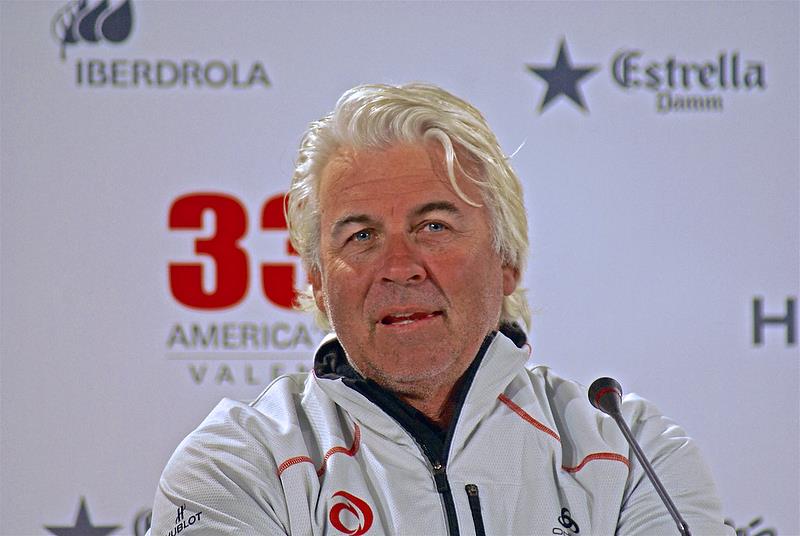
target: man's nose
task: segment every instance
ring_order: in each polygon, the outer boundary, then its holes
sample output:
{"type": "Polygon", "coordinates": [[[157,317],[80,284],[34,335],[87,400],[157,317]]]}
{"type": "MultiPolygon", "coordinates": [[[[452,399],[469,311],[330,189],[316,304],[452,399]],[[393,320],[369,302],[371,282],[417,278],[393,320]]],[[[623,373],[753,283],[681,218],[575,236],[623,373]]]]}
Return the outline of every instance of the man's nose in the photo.
{"type": "Polygon", "coordinates": [[[418,283],[426,279],[426,270],[417,250],[407,237],[395,235],[388,238],[385,245],[384,260],[381,273],[382,281],[405,285],[418,283]]]}

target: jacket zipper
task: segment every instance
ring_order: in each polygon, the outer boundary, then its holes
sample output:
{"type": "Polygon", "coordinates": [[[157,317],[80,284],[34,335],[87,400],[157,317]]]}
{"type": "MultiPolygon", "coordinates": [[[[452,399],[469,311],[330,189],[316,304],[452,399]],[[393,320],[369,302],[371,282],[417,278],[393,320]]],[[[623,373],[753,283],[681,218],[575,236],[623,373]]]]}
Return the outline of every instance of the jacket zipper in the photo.
{"type": "Polygon", "coordinates": [[[447,478],[445,465],[436,460],[432,465],[434,478],[438,492],[442,495],[447,519],[449,532],[450,536],[460,536],[458,521],[451,489],[447,478]]]}
{"type": "Polygon", "coordinates": [[[486,534],[482,516],[478,487],[474,484],[467,484],[465,488],[468,498],[470,508],[475,528],[476,536],[484,536],[486,534]]]}
{"type": "Polygon", "coordinates": [[[423,426],[403,408],[402,402],[387,394],[370,386],[370,384],[362,379],[358,381],[359,376],[353,372],[356,377],[340,375],[346,385],[360,393],[397,422],[418,445],[431,465],[437,491],[442,497],[449,536],[459,536],[460,532],[453,495],[447,477],[445,464],[441,460],[447,460],[456,424],[473,380],[487,350],[497,334],[493,332],[486,336],[474,360],[465,373],[457,398],[449,427],[441,445],[424,430],[428,427],[423,426]]]}

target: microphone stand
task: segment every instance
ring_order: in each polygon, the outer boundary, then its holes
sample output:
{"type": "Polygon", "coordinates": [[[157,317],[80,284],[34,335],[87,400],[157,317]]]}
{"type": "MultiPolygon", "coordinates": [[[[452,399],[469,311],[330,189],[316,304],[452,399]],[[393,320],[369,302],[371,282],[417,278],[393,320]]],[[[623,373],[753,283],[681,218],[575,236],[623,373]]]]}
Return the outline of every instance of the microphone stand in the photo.
{"type": "Polygon", "coordinates": [[[594,406],[610,416],[614,419],[654,487],[676,524],[681,536],[692,536],[688,525],[680,514],[633,435],[622,415],[620,403],[622,390],[618,382],[610,378],[601,378],[592,383],[589,392],[589,399],[594,406]]]}
{"type": "Polygon", "coordinates": [[[657,492],[676,524],[681,535],[684,536],[691,536],[688,525],[682,517],[646,458],[643,452],[634,438],[630,429],[619,411],[608,414],[614,419],[633,450],[642,467],[654,486],[657,492]]]}

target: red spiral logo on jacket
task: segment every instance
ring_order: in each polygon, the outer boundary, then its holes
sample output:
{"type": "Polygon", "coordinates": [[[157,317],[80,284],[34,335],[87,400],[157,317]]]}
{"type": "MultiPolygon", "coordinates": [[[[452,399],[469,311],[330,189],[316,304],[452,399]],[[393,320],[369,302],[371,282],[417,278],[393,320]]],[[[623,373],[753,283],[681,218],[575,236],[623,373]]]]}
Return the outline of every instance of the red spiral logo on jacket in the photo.
{"type": "MultiPolygon", "coordinates": [[[[369,505],[363,500],[347,492],[341,490],[333,493],[332,498],[341,498],[330,508],[329,518],[330,522],[337,530],[350,536],[360,536],[366,533],[372,525],[373,519],[373,513],[369,505]],[[349,529],[342,520],[341,517],[343,511],[349,512],[357,521],[357,526],[349,529]]],[[[348,524],[352,524],[351,520],[348,524]]]]}

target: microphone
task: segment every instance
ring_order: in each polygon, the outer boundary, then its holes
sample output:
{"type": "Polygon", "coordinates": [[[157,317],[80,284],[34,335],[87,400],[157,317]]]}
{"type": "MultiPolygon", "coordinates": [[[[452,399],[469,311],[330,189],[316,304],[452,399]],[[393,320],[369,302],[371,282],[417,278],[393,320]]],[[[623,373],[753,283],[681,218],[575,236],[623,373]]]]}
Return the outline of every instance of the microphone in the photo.
{"type": "Polygon", "coordinates": [[[589,388],[588,397],[592,405],[596,408],[612,417],[617,424],[636,456],[677,526],[681,536],[691,536],[688,525],[683,519],[653,469],[624,419],[621,412],[622,389],[619,383],[612,378],[603,377],[594,381],[589,388]]]}

